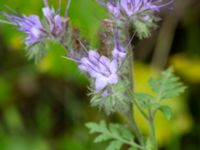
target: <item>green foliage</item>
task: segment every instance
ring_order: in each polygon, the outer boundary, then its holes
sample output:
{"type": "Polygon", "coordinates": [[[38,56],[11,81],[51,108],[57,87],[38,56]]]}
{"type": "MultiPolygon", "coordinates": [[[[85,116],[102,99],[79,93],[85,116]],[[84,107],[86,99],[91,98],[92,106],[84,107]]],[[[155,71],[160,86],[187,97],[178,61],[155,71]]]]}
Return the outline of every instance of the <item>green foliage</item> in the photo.
{"type": "Polygon", "coordinates": [[[151,78],[149,81],[149,84],[151,88],[157,95],[157,99],[158,101],[171,98],[177,96],[185,90],[185,86],[179,81],[179,77],[175,76],[173,73],[173,69],[171,68],[169,68],[161,74],[160,78],[156,79],[151,78]]]}
{"type": "Polygon", "coordinates": [[[114,85],[111,85],[109,90],[110,90],[112,94],[110,94],[107,96],[102,96],[102,93],[97,93],[93,92],[92,94],[93,96],[90,102],[92,106],[96,106],[105,111],[107,115],[108,115],[114,112],[127,112],[129,108],[130,102],[126,93],[128,88],[129,88],[129,83],[125,82],[120,82],[114,85]]]}
{"type": "Polygon", "coordinates": [[[130,130],[123,126],[118,124],[109,124],[107,128],[105,121],[101,121],[99,124],[95,123],[87,123],[86,125],[88,129],[89,127],[90,133],[98,133],[99,135],[95,138],[94,142],[99,142],[110,141],[106,150],[120,150],[123,144],[127,144],[133,147],[129,150],[132,150],[133,148],[138,146],[134,141],[134,137],[131,132],[130,130]]]}
{"type": "Polygon", "coordinates": [[[168,120],[171,119],[172,115],[172,111],[170,107],[165,105],[162,105],[159,107],[158,108],[165,116],[168,120]]]}
{"type": "Polygon", "coordinates": [[[45,45],[47,45],[42,42],[38,43],[30,47],[27,47],[26,50],[28,59],[34,59],[34,60],[36,63],[40,60],[46,55],[48,51],[45,46],[45,45]]]}
{"type": "Polygon", "coordinates": [[[153,150],[153,146],[150,138],[149,137],[146,141],[146,150],[153,150]]]}
{"type": "Polygon", "coordinates": [[[173,70],[170,68],[165,71],[162,72],[160,77],[156,79],[152,78],[149,80],[149,84],[153,92],[157,95],[153,96],[152,95],[145,93],[135,93],[134,95],[134,99],[136,103],[141,109],[140,109],[144,115],[143,109],[149,110],[149,109],[155,112],[158,110],[162,112],[168,120],[169,119],[172,117],[172,111],[170,107],[165,105],[162,105],[161,102],[162,100],[171,98],[175,96],[177,96],[184,91],[185,87],[179,80],[180,79],[173,74],[173,70]]]}
{"type": "Polygon", "coordinates": [[[151,33],[147,25],[144,23],[140,21],[135,21],[134,24],[135,29],[140,39],[146,38],[150,37],[151,33]]]}
{"type": "Polygon", "coordinates": [[[150,108],[155,105],[155,103],[154,99],[151,95],[144,93],[135,93],[134,96],[135,100],[137,100],[138,104],[143,108],[150,108]]]}
{"type": "Polygon", "coordinates": [[[127,150],[137,150],[137,148],[133,147],[131,147],[127,150]]]}
{"type": "Polygon", "coordinates": [[[148,11],[143,14],[138,14],[138,16],[133,17],[132,22],[133,23],[133,27],[135,30],[139,38],[142,39],[147,38],[151,36],[151,31],[152,29],[157,27],[157,25],[153,22],[156,20],[158,20],[158,18],[154,16],[151,12],[148,11]],[[143,18],[147,18],[147,20],[145,19],[143,18]]]}

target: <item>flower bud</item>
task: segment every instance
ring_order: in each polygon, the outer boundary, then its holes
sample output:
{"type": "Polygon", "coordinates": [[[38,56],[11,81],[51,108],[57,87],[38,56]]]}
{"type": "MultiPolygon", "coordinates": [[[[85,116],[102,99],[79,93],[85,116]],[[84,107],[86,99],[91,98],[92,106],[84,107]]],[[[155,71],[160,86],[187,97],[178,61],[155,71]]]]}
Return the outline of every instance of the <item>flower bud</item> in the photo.
{"type": "Polygon", "coordinates": [[[121,15],[120,11],[120,7],[119,2],[114,2],[111,0],[108,2],[107,2],[106,6],[108,10],[113,16],[118,17],[121,15]]]}
{"type": "Polygon", "coordinates": [[[51,9],[48,7],[46,7],[42,9],[43,13],[43,14],[48,22],[50,30],[50,32],[53,36],[57,38],[57,37],[61,37],[63,36],[66,29],[67,21],[67,19],[63,17],[62,17],[58,14],[57,14],[53,8],[51,9]]]}

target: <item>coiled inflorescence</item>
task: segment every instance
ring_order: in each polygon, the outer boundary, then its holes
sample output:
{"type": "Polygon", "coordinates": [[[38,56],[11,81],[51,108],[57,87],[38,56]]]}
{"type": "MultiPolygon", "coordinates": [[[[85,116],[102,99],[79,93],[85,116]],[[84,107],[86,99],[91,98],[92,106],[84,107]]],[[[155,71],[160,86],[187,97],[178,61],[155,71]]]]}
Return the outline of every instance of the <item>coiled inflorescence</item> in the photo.
{"type": "Polygon", "coordinates": [[[38,15],[32,15],[28,16],[24,15],[19,15],[19,14],[15,12],[11,14],[4,12],[1,13],[6,17],[6,19],[9,21],[1,21],[1,22],[10,24],[18,27],[18,30],[25,33],[26,34],[25,43],[27,47],[32,46],[37,43],[46,38],[55,38],[59,40],[60,39],[63,37],[66,30],[67,24],[67,16],[60,16],[59,11],[55,12],[54,8],[50,8],[48,5],[48,3],[45,3],[45,7],[42,9],[43,15],[46,21],[46,22],[44,25],[38,15]]]}
{"type": "MultiPolygon", "coordinates": [[[[15,12],[11,14],[2,11],[2,13],[8,21],[1,21],[1,22],[10,24],[18,27],[18,30],[26,34],[25,43],[28,48],[39,44],[44,45],[49,38],[57,41],[64,46],[67,51],[68,58],[78,64],[80,70],[86,73],[90,77],[93,89],[91,93],[96,94],[92,101],[96,107],[96,105],[104,107],[107,111],[109,107],[113,111],[117,110],[122,107],[125,108],[129,105],[129,101],[127,101],[127,97],[126,88],[128,84],[130,71],[126,71],[131,67],[126,60],[129,59],[127,49],[136,33],[140,38],[148,37],[150,33],[150,28],[154,27],[157,20],[155,16],[156,12],[159,12],[161,8],[168,6],[172,1],[164,3],[163,0],[109,0],[105,1],[97,0],[104,6],[105,6],[110,14],[110,18],[103,20],[107,23],[104,27],[109,29],[109,40],[106,42],[109,43],[109,47],[106,51],[106,55],[100,55],[103,53],[93,50],[86,51],[86,47],[79,41],[79,35],[76,35],[76,29],[71,27],[69,23],[68,11],[71,1],[69,0],[66,8],[66,12],[64,16],[60,16],[60,7],[57,11],[52,7],[50,8],[47,0],[43,0],[45,6],[42,9],[44,20],[41,20],[38,15],[32,15],[28,16],[19,14],[15,12]],[[130,40],[128,36],[130,25],[133,25],[135,32],[130,40]],[[107,101],[99,101],[99,97],[104,99],[107,101]],[[78,41],[79,44],[75,43],[78,41]],[[129,41],[127,45],[127,41],[129,41]]],[[[44,51],[40,46],[40,50],[30,50],[34,55],[44,51]]]]}
{"type": "Polygon", "coordinates": [[[106,2],[105,2],[98,0],[100,3],[106,7],[107,7],[108,11],[116,17],[119,17],[121,15],[125,15],[129,17],[133,16],[146,11],[160,11],[160,9],[169,5],[174,1],[172,0],[166,2],[162,2],[165,0],[109,0],[106,2]]]}

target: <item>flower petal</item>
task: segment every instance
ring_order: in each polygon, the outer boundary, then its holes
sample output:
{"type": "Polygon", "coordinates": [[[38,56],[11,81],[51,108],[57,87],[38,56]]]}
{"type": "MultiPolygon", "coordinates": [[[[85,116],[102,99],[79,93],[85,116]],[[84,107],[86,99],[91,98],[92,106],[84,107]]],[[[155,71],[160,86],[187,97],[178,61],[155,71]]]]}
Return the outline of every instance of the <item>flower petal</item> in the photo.
{"type": "Polygon", "coordinates": [[[88,53],[89,57],[92,57],[99,58],[100,56],[98,52],[93,50],[90,50],[88,53]]]}
{"type": "Polygon", "coordinates": [[[107,79],[103,77],[101,78],[97,78],[95,83],[95,87],[97,91],[100,91],[101,90],[107,86],[107,79]]]}
{"type": "Polygon", "coordinates": [[[87,70],[90,76],[94,78],[99,78],[103,76],[98,72],[92,68],[90,67],[88,67],[87,70]]]}
{"type": "Polygon", "coordinates": [[[113,74],[109,77],[108,82],[108,83],[112,84],[116,84],[118,82],[118,78],[117,74],[113,74]]]}
{"type": "Polygon", "coordinates": [[[117,60],[114,59],[111,63],[110,65],[110,69],[112,73],[116,73],[118,69],[118,65],[117,60]]]}
{"type": "Polygon", "coordinates": [[[95,64],[97,65],[99,57],[100,57],[99,53],[95,51],[91,50],[88,52],[88,57],[90,61],[91,61],[95,64]]]}
{"type": "Polygon", "coordinates": [[[110,66],[110,61],[107,57],[103,56],[101,56],[99,61],[104,65],[106,66],[110,66]]]}

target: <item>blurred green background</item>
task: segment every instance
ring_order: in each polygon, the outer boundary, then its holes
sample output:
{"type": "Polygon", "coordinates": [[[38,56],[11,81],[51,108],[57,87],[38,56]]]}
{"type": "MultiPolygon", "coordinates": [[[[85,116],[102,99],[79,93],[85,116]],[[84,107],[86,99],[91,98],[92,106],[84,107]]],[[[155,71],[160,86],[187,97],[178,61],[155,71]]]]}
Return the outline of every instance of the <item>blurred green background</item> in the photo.
{"type": "MultiPolygon", "coordinates": [[[[37,64],[32,61],[27,61],[23,43],[23,35],[17,31],[12,26],[0,24],[0,128],[0,150],[99,150],[103,150],[106,143],[100,144],[92,144],[93,136],[89,135],[84,123],[88,121],[98,121],[104,118],[114,121],[120,121],[124,119],[117,115],[110,116],[110,119],[97,109],[89,106],[89,98],[87,95],[87,87],[89,83],[84,75],[80,73],[75,64],[62,58],[66,51],[59,45],[53,44],[50,49],[48,55],[37,64]]],[[[169,121],[164,118],[161,114],[157,115],[156,122],[158,141],[162,150],[199,150],[200,144],[200,43],[200,0],[175,0],[173,11],[164,11],[161,16],[164,18],[159,24],[159,29],[153,32],[151,38],[140,41],[137,38],[133,41],[135,54],[135,69],[136,91],[148,91],[146,82],[149,75],[156,75],[158,70],[162,70],[167,66],[172,65],[177,73],[188,87],[186,92],[181,96],[166,103],[173,107],[174,117],[169,121]]],[[[69,13],[72,24],[81,30],[81,35],[85,37],[90,43],[90,48],[97,48],[98,44],[97,32],[101,27],[101,19],[106,17],[105,9],[96,3],[95,0],[72,0],[72,4],[69,13]]],[[[20,13],[30,14],[35,13],[41,15],[41,9],[43,6],[41,0],[0,0],[0,10],[7,11],[6,5],[16,10],[20,13]]],[[[148,135],[148,130],[142,117],[138,114],[135,115],[144,133],[148,135]]],[[[51,4],[57,7],[59,2],[51,0],[51,4]]],[[[62,0],[63,12],[67,1],[62,0]]]]}

